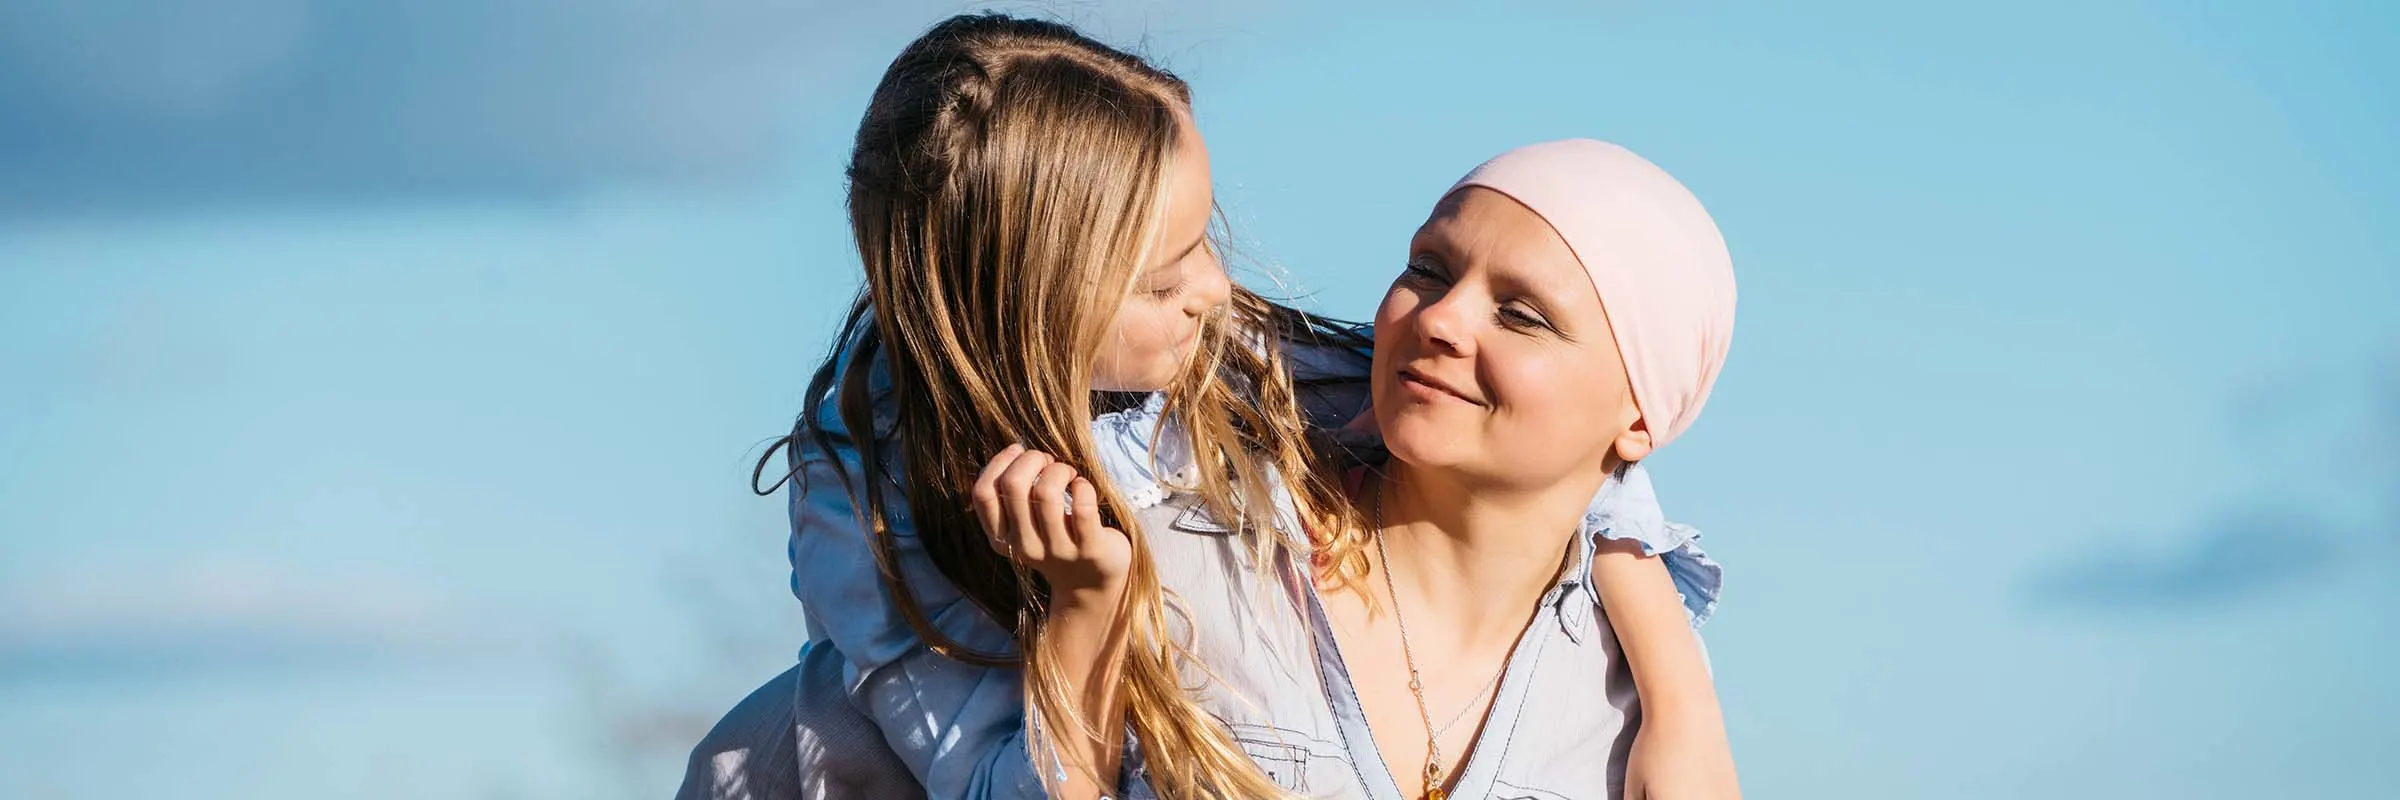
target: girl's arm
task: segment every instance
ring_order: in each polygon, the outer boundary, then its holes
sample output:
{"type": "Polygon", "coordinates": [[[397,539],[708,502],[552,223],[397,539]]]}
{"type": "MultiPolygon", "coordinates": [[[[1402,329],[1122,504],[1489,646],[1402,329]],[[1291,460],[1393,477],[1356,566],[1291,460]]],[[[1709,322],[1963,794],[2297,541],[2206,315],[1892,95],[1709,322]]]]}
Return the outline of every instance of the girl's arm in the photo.
{"type": "MultiPolygon", "coordinates": [[[[856,454],[805,447],[793,486],[791,556],[794,592],[803,605],[813,647],[831,647],[843,660],[848,703],[881,730],[884,741],[931,800],[1032,800],[1049,797],[1041,777],[1056,767],[1047,754],[1035,756],[1027,731],[1021,670],[968,664],[932,651],[911,627],[884,586],[857,505],[835,467],[835,457],[851,462],[851,475],[857,475],[856,454]]],[[[990,653],[1014,652],[1013,636],[949,583],[915,539],[900,530],[898,569],[905,575],[921,610],[947,636],[974,650],[990,653]]],[[[897,489],[890,490],[894,509],[905,504],[897,489]]],[[[888,524],[905,529],[907,517],[897,514],[888,524]]]]}
{"type": "Polygon", "coordinates": [[[1035,744],[1055,750],[1062,765],[1057,790],[1061,800],[1095,800],[1111,790],[1119,773],[1125,716],[1115,655],[1121,652],[1124,629],[1120,616],[1132,560],[1131,539],[1122,531],[1102,525],[1096,489],[1071,467],[1042,452],[1012,446],[988,461],[971,492],[975,514],[995,550],[1043,576],[1051,591],[1042,639],[1077,707],[1063,709],[1068,719],[1045,719],[1044,734],[1035,744]]]}
{"type": "Polygon", "coordinates": [[[1602,539],[1592,566],[1592,577],[1608,619],[1631,666],[1641,702],[1644,726],[1667,725],[1722,728],[1720,711],[1709,672],[1680,596],[1660,557],[1645,556],[1639,541],[1602,539]]]}
{"type": "Polygon", "coordinates": [[[1604,610],[1631,667],[1643,715],[1628,768],[1626,797],[1660,795],[1681,798],[1739,798],[1739,791],[1721,712],[1708,667],[1682,598],[1661,557],[1644,555],[1642,542],[1634,540],[1601,539],[1590,571],[1604,610]]]}

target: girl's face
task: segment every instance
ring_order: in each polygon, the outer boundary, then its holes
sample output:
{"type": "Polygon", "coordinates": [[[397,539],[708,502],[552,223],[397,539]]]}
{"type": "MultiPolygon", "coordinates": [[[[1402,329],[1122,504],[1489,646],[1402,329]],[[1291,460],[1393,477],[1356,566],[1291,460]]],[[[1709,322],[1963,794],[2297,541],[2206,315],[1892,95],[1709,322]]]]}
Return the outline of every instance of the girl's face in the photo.
{"type": "Polygon", "coordinates": [[[1188,114],[1182,114],[1177,148],[1162,220],[1151,249],[1155,259],[1136,275],[1133,293],[1113,318],[1093,368],[1094,389],[1120,391],[1156,391],[1166,388],[1179,374],[1197,346],[1206,317],[1228,301],[1231,289],[1228,277],[1205,237],[1214,206],[1208,155],[1200,135],[1188,114]]]}
{"type": "Polygon", "coordinates": [[[1371,388],[1376,419],[1393,456],[1413,467],[1452,471],[1477,484],[1536,491],[1610,466],[1608,455],[1638,461],[1650,447],[1603,305],[1576,254],[1542,217],[1502,193],[1471,186],[1445,198],[1411,241],[1409,262],[1378,309],[1371,388]]]}

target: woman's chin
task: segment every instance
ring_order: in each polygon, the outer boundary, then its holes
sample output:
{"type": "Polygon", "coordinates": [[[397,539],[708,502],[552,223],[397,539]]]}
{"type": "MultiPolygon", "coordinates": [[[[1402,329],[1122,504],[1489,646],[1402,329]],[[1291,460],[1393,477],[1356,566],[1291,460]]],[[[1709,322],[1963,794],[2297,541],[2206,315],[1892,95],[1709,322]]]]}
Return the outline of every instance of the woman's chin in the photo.
{"type": "Polygon", "coordinates": [[[1411,414],[1399,414],[1383,422],[1384,446],[1394,460],[1416,468],[1441,468],[1462,463],[1468,449],[1466,435],[1447,426],[1428,424],[1431,420],[1413,419],[1411,414]]]}

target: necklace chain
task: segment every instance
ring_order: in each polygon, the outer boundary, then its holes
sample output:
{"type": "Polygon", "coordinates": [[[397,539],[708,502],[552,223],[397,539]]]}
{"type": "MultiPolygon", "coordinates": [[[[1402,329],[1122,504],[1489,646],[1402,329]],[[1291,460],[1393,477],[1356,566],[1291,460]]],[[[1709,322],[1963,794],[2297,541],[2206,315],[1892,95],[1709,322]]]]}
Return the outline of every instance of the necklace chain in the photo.
{"type": "Polygon", "coordinates": [[[1438,738],[1467,717],[1469,713],[1478,707],[1485,694],[1491,691],[1505,672],[1506,662],[1502,661],[1501,668],[1495,670],[1493,674],[1452,718],[1434,731],[1434,736],[1438,738]]]}
{"type": "Polygon", "coordinates": [[[1409,672],[1409,686],[1427,733],[1428,756],[1423,768],[1424,800],[1446,800],[1439,737],[1454,726],[1477,706],[1484,694],[1496,686],[1506,667],[1505,659],[1486,684],[1475,693],[1455,716],[1438,728],[1432,724],[1423,690],[1423,686],[1393,578],[1392,562],[1384,541],[1383,506],[1385,498],[1384,483],[1379,480],[1376,485],[1372,516],[1375,543],[1387,590],[1392,602],[1394,618],[1399,630],[1405,663],[1409,672]]]}

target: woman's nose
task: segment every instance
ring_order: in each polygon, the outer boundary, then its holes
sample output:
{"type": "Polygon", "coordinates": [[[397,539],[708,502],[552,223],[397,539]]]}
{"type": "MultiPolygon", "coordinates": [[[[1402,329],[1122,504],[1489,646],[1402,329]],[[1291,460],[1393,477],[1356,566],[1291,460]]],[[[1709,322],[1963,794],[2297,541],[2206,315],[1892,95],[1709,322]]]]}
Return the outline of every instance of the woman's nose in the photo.
{"type": "Polygon", "coordinates": [[[1473,327],[1469,298],[1462,297],[1465,293],[1454,290],[1441,295],[1419,309],[1418,316],[1419,334],[1427,341],[1454,355],[1466,355],[1472,353],[1473,327]]]}

